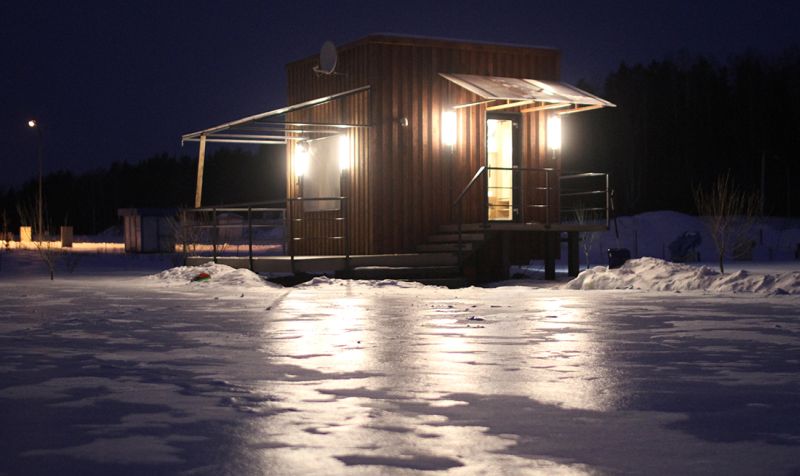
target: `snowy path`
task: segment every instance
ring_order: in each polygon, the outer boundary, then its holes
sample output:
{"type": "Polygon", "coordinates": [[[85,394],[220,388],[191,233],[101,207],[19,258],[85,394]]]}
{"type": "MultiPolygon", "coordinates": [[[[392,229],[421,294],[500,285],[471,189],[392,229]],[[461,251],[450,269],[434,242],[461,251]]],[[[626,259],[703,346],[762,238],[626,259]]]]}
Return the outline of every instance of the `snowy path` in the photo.
{"type": "Polygon", "coordinates": [[[800,471],[800,296],[712,296],[622,291],[578,291],[516,287],[454,290],[425,287],[374,286],[336,281],[295,288],[170,284],[139,278],[68,277],[51,282],[28,276],[17,282],[0,275],[0,474],[376,474],[570,474],[587,472],[669,474],[782,474],[800,471]]]}

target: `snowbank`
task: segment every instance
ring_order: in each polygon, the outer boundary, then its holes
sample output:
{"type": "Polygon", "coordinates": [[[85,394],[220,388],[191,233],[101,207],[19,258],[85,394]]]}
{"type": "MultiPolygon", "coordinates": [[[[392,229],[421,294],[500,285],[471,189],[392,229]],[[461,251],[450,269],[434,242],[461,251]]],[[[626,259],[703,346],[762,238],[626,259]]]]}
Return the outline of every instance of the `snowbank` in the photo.
{"type": "Polygon", "coordinates": [[[418,282],[389,279],[377,280],[364,280],[342,279],[333,279],[323,276],[318,276],[295,287],[342,286],[347,286],[356,285],[374,288],[384,288],[388,287],[405,288],[413,288],[436,287],[438,286],[427,286],[418,282]]]}
{"type": "Polygon", "coordinates": [[[598,289],[633,289],[649,291],[702,291],[716,293],[739,293],[743,292],[765,294],[800,294],[800,272],[795,271],[778,274],[751,273],[743,270],[732,273],[722,274],[706,266],[695,266],[668,262],[660,259],[647,257],[627,261],[620,269],[609,269],[605,267],[595,267],[581,273],[577,277],[563,286],[567,289],[585,290],[598,289]]]}
{"type": "Polygon", "coordinates": [[[233,286],[250,288],[257,287],[281,287],[280,285],[272,283],[266,281],[257,274],[247,269],[236,269],[226,265],[210,262],[197,266],[184,266],[172,268],[148,277],[149,279],[161,281],[167,284],[185,284],[190,283],[194,285],[202,286],[212,284],[227,286],[233,286]],[[192,279],[202,273],[207,273],[210,277],[208,281],[192,282],[192,279]]]}

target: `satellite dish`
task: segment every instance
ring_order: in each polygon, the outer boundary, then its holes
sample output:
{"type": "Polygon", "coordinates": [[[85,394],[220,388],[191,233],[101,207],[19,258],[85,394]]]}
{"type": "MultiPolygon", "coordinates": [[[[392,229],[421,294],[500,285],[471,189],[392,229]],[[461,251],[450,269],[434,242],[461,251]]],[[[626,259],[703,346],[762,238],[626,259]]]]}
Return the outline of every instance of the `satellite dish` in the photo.
{"type": "Polygon", "coordinates": [[[338,54],[334,43],[330,41],[325,41],[321,48],[319,62],[319,66],[313,68],[316,73],[331,75],[329,74],[333,74],[337,64],[338,58],[338,54]]]}

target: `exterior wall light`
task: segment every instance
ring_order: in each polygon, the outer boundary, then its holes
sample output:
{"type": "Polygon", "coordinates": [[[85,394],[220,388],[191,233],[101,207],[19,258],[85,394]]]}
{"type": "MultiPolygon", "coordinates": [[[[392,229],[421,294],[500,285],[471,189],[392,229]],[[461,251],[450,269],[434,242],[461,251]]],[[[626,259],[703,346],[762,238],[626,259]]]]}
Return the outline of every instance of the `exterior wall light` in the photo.
{"type": "Polygon", "coordinates": [[[442,145],[452,147],[456,145],[457,141],[457,115],[455,110],[447,110],[442,112],[441,137],[442,145]]]}
{"type": "Polygon", "coordinates": [[[295,147],[293,161],[293,168],[296,177],[301,178],[308,173],[310,158],[307,144],[303,143],[297,143],[295,147]]]}
{"type": "Polygon", "coordinates": [[[549,117],[547,123],[547,144],[549,148],[555,152],[556,150],[560,150],[562,145],[562,121],[560,115],[554,114],[549,117]]]}
{"type": "Polygon", "coordinates": [[[339,162],[339,167],[340,171],[344,171],[349,169],[350,165],[350,143],[349,138],[346,134],[342,134],[344,135],[339,136],[338,148],[339,162]]]}

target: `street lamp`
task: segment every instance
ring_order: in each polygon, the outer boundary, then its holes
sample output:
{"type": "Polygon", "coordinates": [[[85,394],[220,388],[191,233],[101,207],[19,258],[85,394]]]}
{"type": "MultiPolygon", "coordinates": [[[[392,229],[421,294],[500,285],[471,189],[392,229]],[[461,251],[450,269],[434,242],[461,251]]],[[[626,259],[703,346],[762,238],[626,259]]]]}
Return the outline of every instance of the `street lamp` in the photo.
{"type": "Polygon", "coordinates": [[[41,127],[36,120],[31,119],[27,123],[29,127],[37,131],[38,143],[38,189],[37,212],[37,238],[40,244],[43,240],[43,173],[42,150],[42,136],[41,127]]]}

